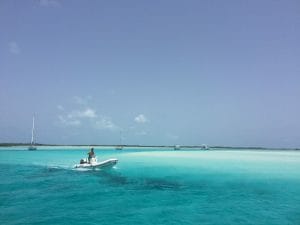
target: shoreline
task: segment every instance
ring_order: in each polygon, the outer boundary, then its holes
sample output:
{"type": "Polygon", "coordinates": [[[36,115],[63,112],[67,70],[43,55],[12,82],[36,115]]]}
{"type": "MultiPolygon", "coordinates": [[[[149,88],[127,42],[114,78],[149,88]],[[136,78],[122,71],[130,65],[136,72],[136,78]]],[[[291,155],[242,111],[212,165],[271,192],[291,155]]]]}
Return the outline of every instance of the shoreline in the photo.
{"type": "MultiPolygon", "coordinates": [[[[300,151],[300,148],[278,148],[256,147],[241,147],[219,146],[210,146],[209,149],[204,149],[203,146],[186,146],[182,145],[184,146],[180,146],[180,149],[174,151],[189,150],[199,150],[203,151],[220,150],[241,150],[239,151],[248,150],[252,150],[271,151],[269,150],[276,151],[300,151]]],[[[38,144],[35,146],[39,149],[54,149],[52,150],[64,148],[63,150],[69,150],[67,149],[77,150],[88,149],[92,147],[97,148],[95,149],[110,150],[116,150],[116,147],[120,146],[118,145],[54,145],[42,144],[38,144]]],[[[159,149],[174,150],[174,146],[154,145],[122,145],[123,149],[153,149],[157,148],[159,151],[159,149]]],[[[4,143],[0,143],[0,150],[7,150],[13,148],[18,148],[21,150],[27,150],[27,148],[31,145],[27,144],[21,144],[15,143],[17,144],[10,143],[8,144],[4,143]]],[[[118,150],[121,151],[123,150],[118,150]]]]}

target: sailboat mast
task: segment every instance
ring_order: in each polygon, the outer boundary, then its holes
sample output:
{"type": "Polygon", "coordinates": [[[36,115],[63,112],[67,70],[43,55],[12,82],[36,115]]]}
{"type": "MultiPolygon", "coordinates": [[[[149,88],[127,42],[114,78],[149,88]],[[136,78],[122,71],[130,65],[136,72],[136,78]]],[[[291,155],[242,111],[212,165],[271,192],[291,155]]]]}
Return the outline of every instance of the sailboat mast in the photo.
{"type": "Polygon", "coordinates": [[[33,118],[33,123],[32,128],[32,132],[31,145],[35,144],[34,143],[34,116],[33,118]]]}

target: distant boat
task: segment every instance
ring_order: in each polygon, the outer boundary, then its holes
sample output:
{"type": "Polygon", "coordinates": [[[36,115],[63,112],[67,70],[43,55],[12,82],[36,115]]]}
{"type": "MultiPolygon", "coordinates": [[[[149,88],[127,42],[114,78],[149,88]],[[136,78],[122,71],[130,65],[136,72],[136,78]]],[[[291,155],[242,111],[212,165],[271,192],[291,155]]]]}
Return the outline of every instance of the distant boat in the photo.
{"type": "Polygon", "coordinates": [[[174,150],[180,150],[181,146],[179,145],[175,145],[174,148],[174,150]]]}
{"type": "Polygon", "coordinates": [[[205,144],[202,144],[201,147],[201,149],[209,150],[209,146],[205,144]]]}
{"type": "Polygon", "coordinates": [[[115,149],[118,150],[123,150],[123,146],[119,145],[121,146],[116,146],[115,149]]]}
{"type": "Polygon", "coordinates": [[[37,146],[36,148],[34,138],[35,132],[34,121],[34,117],[33,117],[32,132],[31,143],[29,147],[28,146],[28,150],[37,150],[37,146]]]}
{"type": "Polygon", "coordinates": [[[122,141],[122,133],[120,130],[120,145],[116,146],[115,149],[118,150],[123,150],[124,146],[123,148],[122,141]]]}

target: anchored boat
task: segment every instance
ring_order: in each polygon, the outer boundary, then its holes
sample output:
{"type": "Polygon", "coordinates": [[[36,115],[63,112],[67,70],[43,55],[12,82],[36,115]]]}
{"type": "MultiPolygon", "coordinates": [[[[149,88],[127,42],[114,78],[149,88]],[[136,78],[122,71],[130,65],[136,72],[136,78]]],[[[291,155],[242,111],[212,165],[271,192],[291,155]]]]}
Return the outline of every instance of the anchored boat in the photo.
{"type": "Polygon", "coordinates": [[[35,143],[34,137],[35,133],[34,120],[34,116],[33,118],[32,131],[31,143],[29,147],[28,146],[28,150],[32,150],[30,151],[34,150],[37,150],[37,146],[36,148],[35,143]]]}

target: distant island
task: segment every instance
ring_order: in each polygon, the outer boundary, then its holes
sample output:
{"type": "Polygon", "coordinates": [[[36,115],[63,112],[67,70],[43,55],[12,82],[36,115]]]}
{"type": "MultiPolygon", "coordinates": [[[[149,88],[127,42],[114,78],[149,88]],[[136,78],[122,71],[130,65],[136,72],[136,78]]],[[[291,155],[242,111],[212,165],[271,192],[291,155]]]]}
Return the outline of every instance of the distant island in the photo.
{"type": "MultiPolygon", "coordinates": [[[[234,149],[245,150],[250,150],[248,149],[255,150],[300,150],[300,148],[282,148],[254,147],[252,146],[248,147],[242,146],[244,147],[236,146],[209,146],[210,149],[229,149],[236,150],[234,149]]],[[[88,147],[92,146],[97,147],[114,147],[118,146],[118,144],[114,145],[115,144],[84,144],[80,145],[76,144],[46,144],[36,143],[35,146],[46,147],[48,146],[51,147],[63,146],[68,147],[66,146],[73,147],[88,147]]],[[[154,147],[161,148],[174,148],[174,145],[141,145],[133,144],[131,145],[121,145],[125,148],[156,148],[154,147]]],[[[0,143],[0,147],[17,147],[28,146],[31,144],[29,143],[0,143]]],[[[180,148],[188,149],[186,148],[195,149],[199,149],[203,148],[203,145],[180,145],[180,148]]]]}

